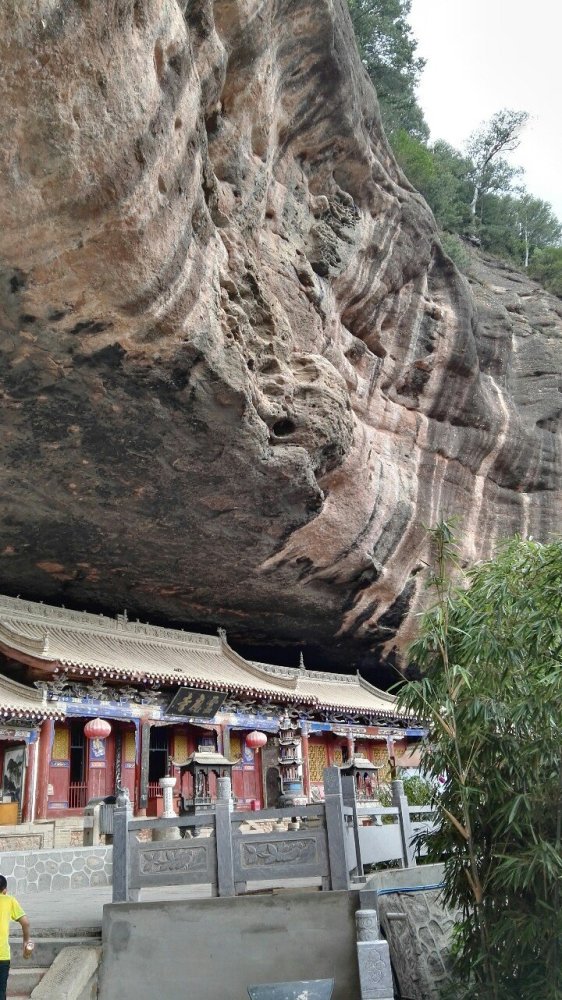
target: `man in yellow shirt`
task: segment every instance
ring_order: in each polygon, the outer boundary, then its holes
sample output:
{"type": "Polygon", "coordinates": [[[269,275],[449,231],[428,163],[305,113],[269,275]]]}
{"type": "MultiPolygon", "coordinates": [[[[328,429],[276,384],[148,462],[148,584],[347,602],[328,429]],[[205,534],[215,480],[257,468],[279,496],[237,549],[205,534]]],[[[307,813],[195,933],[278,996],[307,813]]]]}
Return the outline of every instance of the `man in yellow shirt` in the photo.
{"type": "Polygon", "coordinates": [[[6,1000],[6,991],[11,959],[9,940],[10,921],[14,920],[20,923],[23,933],[23,952],[24,958],[28,958],[31,954],[33,947],[30,937],[30,928],[29,921],[20,905],[14,897],[7,894],[7,879],[0,874],[0,1000],[6,1000]]]}

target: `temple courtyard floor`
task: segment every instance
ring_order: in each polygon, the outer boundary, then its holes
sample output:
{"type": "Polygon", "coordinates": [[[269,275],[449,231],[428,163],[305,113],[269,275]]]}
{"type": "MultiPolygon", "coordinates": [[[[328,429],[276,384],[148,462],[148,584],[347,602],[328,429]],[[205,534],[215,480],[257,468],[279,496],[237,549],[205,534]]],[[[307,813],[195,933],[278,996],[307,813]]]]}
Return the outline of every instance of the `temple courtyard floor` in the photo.
{"type": "MultiPolygon", "coordinates": [[[[111,887],[95,888],[26,893],[19,894],[17,898],[30,920],[32,933],[62,931],[77,928],[101,928],[103,906],[111,901],[111,887]]],[[[164,900],[194,899],[209,898],[211,894],[209,885],[161,887],[141,890],[140,902],[164,900]]],[[[318,880],[313,878],[292,880],[291,888],[305,888],[312,889],[318,886],[318,880]]],[[[259,890],[282,890],[283,882],[259,883],[259,890]]],[[[251,884],[247,887],[252,890],[251,884]]]]}

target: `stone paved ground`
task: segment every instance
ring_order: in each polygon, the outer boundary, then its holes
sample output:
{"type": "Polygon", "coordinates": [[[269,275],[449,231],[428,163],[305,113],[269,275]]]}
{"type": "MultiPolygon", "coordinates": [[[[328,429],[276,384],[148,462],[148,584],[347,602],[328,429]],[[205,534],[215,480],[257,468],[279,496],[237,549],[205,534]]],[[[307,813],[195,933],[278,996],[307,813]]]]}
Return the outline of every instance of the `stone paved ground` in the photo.
{"type": "MultiPolygon", "coordinates": [[[[23,907],[31,922],[32,929],[43,930],[69,929],[75,927],[88,928],[101,927],[103,905],[111,901],[111,887],[45,892],[21,893],[17,898],[23,907]]],[[[157,890],[145,890],[141,895],[141,900],[187,898],[188,891],[191,898],[209,896],[209,886],[192,886],[190,887],[168,887],[157,890]]],[[[16,926],[12,925],[11,934],[16,926]]]]}
{"type": "MultiPolygon", "coordinates": [[[[111,901],[111,887],[96,888],[19,894],[18,899],[31,921],[32,931],[52,932],[74,928],[90,928],[101,927],[103,905],[111,901]]],[[[141,892],[140,901],[155,901],[159,899],[204,898],[210,896],[210,887],[206,885],[194,886],[163,887],[156,889],[146,889],[141,892]]],[[[320,882],[316,879],[296,879],[291,882],[291,888],[315,888],[320,882]]],[[[259,883],[259,889],[282,887],[282,882],[259,883]]],[[[20,932],[14,923],[11,929],[12,934],[20,932]]]]}

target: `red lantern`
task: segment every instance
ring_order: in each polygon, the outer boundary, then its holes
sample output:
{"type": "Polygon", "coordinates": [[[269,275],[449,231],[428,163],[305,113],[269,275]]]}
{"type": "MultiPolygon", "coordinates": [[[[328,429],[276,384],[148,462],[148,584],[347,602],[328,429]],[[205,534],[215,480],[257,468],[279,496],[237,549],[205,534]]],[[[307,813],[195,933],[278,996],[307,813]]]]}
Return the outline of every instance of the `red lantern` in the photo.
{"type": "Polygon", "coordinates": [[[104,740],[111,734],[111,725],[106,721],[100,718],[96,718],[96,719],[89,721],[84,728],[84,735],[89,739],[99,739],[104,740]]]}
{"type": "Polygon", "coordinates": [[[266,734],[258,731],[252,731],[245,737],[245,744],[248,748],[256,750],[265,746],[267,742],[267,738],[266,734]]]}

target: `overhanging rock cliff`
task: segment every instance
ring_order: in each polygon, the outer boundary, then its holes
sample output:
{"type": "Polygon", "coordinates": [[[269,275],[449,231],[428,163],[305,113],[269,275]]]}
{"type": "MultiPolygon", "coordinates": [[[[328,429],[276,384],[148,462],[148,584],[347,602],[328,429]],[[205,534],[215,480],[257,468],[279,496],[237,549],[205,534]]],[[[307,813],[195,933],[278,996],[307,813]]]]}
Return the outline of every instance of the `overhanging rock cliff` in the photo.
{"type": "Polygon", "coordinates": [[[542,538],[560,525],[561,304],[525,279],[482,263],[473,278],[476,296],[439,247],[432,215],[395,165],[381,128],[376,99],[358,58],[343,0],[111,0],[5,0],[0,11],[1,101],[0,187],[2,473],[1,581],[3,591],[94,609],[121,609],[156,620],[225,624],[233,640],[306,642],[330,650],[326,663],[373,664],[407,640],[423,586],[424,525],[455,512],[464,518],[464,555],[468,560],[489,554],[498,538],[520,530],[542,538]]]}

